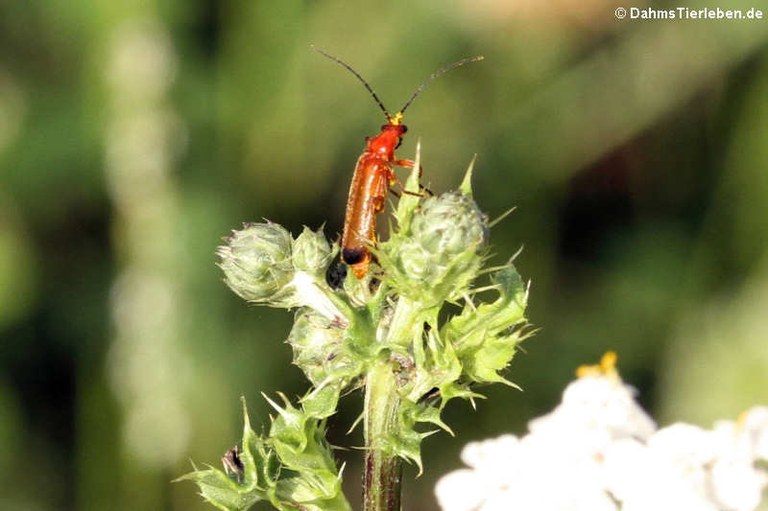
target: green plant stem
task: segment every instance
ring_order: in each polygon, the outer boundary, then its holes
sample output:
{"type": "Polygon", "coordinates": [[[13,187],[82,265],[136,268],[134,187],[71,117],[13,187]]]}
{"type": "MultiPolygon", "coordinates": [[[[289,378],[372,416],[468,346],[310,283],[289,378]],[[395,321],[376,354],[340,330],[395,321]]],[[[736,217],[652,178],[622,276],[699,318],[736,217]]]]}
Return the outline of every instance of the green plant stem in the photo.
{"type": "Polygon", "coordinates": [[[387,345],[406,349],[410,346],[414,336],[420,333],[422,326],[419,321],[418,313],[418,303],[401,296],[399,297],[389,329],[387,345]]]}
{"type": "Polygon", "coordinates": [[[389,439],[397,427],[397,413],[400,401],[396,386],[396,379],[390,361],[381,361],[370,368],[366,382],[364,432],[366,450],[363,497],[363,511],[400,511],[402,462],[388,447],[389,439]]]}

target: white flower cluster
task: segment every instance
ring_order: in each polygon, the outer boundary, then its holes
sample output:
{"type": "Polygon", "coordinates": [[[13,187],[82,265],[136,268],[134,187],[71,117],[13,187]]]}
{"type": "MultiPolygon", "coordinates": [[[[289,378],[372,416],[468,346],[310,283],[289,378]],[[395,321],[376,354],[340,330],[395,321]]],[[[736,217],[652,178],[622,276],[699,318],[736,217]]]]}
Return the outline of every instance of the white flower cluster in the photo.
{"type": "Polygon", "coordinates": [[[560,405],[552,412],[529,423],[529,433],[521,438],[511,434],[466,445],[460,457],[470,467],[451,472],[437,482],[436,495],[443,511],[525,511],[529,510],[640,511],[744,511],[757,509],[768,480],[768,406],[753,407],[736,421],[719,421],[711,431],[681,422],[658,430],[652,418],[634,401],[634,389],[622,382],[615,368],[615,355],[609,352],[598,365],[579,368],[579,378],[566,388],[560,405]]]}

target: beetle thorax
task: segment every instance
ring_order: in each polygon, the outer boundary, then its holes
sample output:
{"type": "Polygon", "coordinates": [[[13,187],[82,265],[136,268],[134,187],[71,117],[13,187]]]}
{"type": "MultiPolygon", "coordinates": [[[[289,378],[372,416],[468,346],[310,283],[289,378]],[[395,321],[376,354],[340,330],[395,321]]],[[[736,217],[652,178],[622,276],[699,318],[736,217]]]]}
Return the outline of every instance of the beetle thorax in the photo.
{"type": "Polygon", "coordinates": [[[368,140],[367,145],[367,151],[387,160],[393,160],[395,150],[399,145],[404,134],[407,130],[406,126],[401,124],[387,124],[382,126],[381,132],[376,136],[368,140]]]}

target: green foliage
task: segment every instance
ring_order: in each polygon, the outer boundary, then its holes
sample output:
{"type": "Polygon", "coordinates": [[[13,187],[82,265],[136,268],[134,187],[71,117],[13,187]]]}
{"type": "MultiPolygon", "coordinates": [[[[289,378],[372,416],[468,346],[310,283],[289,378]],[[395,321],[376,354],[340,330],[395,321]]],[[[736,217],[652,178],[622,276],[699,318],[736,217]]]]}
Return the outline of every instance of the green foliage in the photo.
{"type": "Polygon", "coordinates": [[[465,377],[470,381],[481,383],[501,382],[509,383],[498,374],[507,364],[512,357],[517,343],[527,335],[523,330],[512,328],[523,323],[527,299],[527,290],[511,262],[491,275],[492,284],[490,288],[500,294],[496,301],[488,303],[482,303],[476,306],[470,302],[466,303],[462,313],[450,319],[442,328],[441,332],[447,343],[452,346],[461,365],[465,377]]]}
{"type": "MultiPolygon", "coordinates": [[[[243,511],[260,501],[268,501],[277,509],[283,511],[299,510],[304,511],[342,511],[351,509],[341,492],[341,479],[336,467],[330,447],[325,440],[325,423],[305,410],[292,407],[284,397],[284,407],[269,401],[279,414],[273,419],[268,436],[256,436],[250,425],[246,408],[244,403],[245,423],[241,448],[231,449],[222,460],[226,471],[213,468],[197,470],[178,479],[194,481],[198,485],[201,495],[214,506],[225,511],[243,511]]],[[[335,407],[336,401],[332,400],[331,406],[335,407]]]]}

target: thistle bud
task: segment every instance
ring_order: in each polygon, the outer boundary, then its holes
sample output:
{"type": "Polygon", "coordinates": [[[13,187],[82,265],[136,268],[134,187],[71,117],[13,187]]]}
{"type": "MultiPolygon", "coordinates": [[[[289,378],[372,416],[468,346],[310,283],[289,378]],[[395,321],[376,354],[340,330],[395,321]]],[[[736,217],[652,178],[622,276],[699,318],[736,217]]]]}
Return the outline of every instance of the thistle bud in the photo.
{"type": "Polygon", "coordinates": [[[335,327],[325,318],[317,314],[302,310],[297,316],[287,342],[292,345],[294,356],[294,364],[301,368],[311,382],[317,387],[328,381],[342,381],[347,382],[356,377],[362,372],[362,363],[359,357],[350,356],[345,338],[349,333],[348,329],[335,327]]]}
{"type": "Polygon", "coordinates": [[[263,303],[275,300],[292,280],[294,273],[292,261],[292,239],[290,233],[281,226],[272,223],[246,224],[243,229],[234,231],[226,240],[227,244],[219,247],[217,253],[221,259],[219,265],[224,272],[227,285],[237,294],[249,302],[263,303]]]}
{"type": "Polygon", "coordinates": [[[324,274],[331,261],[333,256],[330,245],[321,230],[315,232],[305,226],[303,231],[296,239],[293,243],[293,264],[296,269],[316,275],[320,275],[324,274]]]}
{"type": "Polygon", "coordinates": [[[447,265],[454,256],[458,256],[469,250],[474,255],[485,242],[488,236],[488,231],[485,217],[472,199],[461,193],[455,191],[435,197],[431,197],[425,200],[420,211],[415,215],[411,224],[411,231],[414,238],[418,239],[425,250],[439,255],[435,260],[436,264],[447,265]]]}
{"type": "Polygon", "coordinates": [[[482,261],[482,250],[485,246],[488,235],[487,221],[471,198],[459,192],[451,192],[440,196],[427,198],[412,217],[407,235],[397,237],[387,244],[385,259],[390,259],[395,269],[390,280],[402,295],[428,303],[438,303],[443,300],[453,298],[465,290],[476,274],[482,261]]]}

